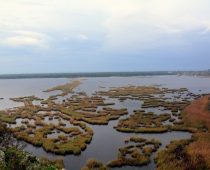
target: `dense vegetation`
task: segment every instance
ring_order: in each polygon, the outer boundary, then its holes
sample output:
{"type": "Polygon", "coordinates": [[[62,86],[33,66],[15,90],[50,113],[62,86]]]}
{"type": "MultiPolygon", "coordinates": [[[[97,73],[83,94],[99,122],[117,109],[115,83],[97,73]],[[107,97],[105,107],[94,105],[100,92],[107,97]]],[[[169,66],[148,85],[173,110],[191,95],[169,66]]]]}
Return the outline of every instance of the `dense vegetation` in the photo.
{"type": "Polygon", "coordinates": [[[165,150],[158,152],[156,160],[157,166],[157,170],[169,169],[174,170],[207,170],[209,169],[203,156],[201,155],[192,155],[188,153],[187,148],[187,146],[193,141],[187,140],[181,140],[179,141],[173,141],[167,148],[167,150],[165,150]]]}
{"type": "Polygon", "coordinates": [[[44,158],[39,159],[32,155],[33,154],[28,153],[23,150],[24,145],[20,142],[16,140],[10,130],[4,124],[0,123],[0,169],[3,170],[58,170],[62,169],[63,165],[61,160],[51,161],[44,158]]]}
{"type": "Polygon", "coordinates": [[[208,95],[198,99],[194,101],[188,106],[184,109],[182,113],[183,117],[183,124],[179,127],[186,127],[186,130],[194,129],[191,140],[185,140],[175,141],[168,145],[167,149],[158,152],[156,159],[157,165],[157,169],[160,170],[170,169],[173,170],[177,169],[178,170],[209,170],[210,168],[210,131],[210,113],[208,108],[209,102],[209,97],[208,95]]]}

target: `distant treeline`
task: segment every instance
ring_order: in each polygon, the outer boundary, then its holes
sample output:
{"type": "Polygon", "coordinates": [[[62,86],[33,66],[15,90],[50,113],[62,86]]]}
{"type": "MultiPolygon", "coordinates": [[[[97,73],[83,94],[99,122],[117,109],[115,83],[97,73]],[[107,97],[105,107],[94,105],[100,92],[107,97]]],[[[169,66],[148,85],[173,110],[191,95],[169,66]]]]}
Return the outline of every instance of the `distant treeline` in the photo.
{"type": "Polygon", "coordinates": [[[104,72],[86,73],[50,73],[32,74],[4,74],[0,75],[0,79],[20,79],[37,78],[71,78],[88,77],[110,77],[115,76],[120,77],[137,76],[147,76],[164,75],[173,75],[177,74],[175,72],[161,71],[154,71],[150,72],[104,72]]]}
{"type": "Polygon", "coordinates": [[[30,74],[2,74],[0,75],[0,79],[20,79],[39,78],[71,78],[90,77],[120,77],[139,76],[149,76],[168,75],[186,75],[195,76],[193,75],[200,76],[210,76],[210,71],[208,70],[206,71],[157,71],[139,72],[99,72],[81,73],[48,73],[30,74]]]}

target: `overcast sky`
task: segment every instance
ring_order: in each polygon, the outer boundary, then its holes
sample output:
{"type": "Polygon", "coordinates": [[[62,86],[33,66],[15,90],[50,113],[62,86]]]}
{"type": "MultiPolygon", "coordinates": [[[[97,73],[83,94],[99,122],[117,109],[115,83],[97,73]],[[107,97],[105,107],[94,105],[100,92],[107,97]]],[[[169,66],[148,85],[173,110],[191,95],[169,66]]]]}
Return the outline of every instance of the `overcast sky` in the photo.
{"type": "Polygon", "coordinates": [[[0,0],[0,74],[9,73],[29,73],[52,72],[83,72],[106,71],[133,71],[168,70],[202,70],[210,68],[210,0],[0,0]]]}

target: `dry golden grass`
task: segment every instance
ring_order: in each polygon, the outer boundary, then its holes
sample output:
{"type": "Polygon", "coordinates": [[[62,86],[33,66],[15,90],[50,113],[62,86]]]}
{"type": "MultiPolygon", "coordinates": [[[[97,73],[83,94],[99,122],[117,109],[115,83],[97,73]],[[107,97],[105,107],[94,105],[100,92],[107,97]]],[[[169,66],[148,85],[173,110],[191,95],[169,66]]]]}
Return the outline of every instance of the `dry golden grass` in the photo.
{"type": "Polygon", "coordinates": [[[195,129],[191,140],[186,140],[176,141],[170,144],[165,150],[158,152],[156,160],[158,166],[157,169],[160,170],[164,170],[168,169],[173,170],[210,170],[210,131],[210,114],[209,105],[210,101],[209,98],[209,94],[194,101],[188,106],[184,109],[182,114],[183,118],[183,126],[187,129],[195,129]]]}
{"type": "Polygon", "coordinates": [[[210,112],[208,108],[210,102],[209,99],[209,95],[208,95],[194,101],[188,106],[183,110],[183,119],[185,123],[189,126],[199,128],[199,129],[206,128],[209,130],[210,130],[210,112]]]}
{"type": "Polygon", "coordinates": [[[204,158],[205,161],[208,167],[210,168],[210,133],[198,133],[193,136],[196,138],[194,142],[190,143],[188,147],[187,145],[187,152],[191,157],[193,162],[195,163],[197,159],[197,157],[198,155],[204,158]]]}

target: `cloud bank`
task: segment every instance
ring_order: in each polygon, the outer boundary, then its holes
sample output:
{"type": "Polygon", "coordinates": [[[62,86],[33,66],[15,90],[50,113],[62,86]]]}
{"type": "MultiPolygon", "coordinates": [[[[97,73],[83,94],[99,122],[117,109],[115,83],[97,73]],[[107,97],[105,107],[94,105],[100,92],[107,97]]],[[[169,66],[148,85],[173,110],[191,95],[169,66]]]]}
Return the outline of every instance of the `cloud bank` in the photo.
{"type": "Polygon", "coordinates": [[[27,64],[34,63],[41,66],[40,72],[54,72],[55,66],[62,68],[55,70],[60,72],[67,71],[88,71],[137,70],[146,69],[161,70],[170,69],[172,70],[185,68],[190,69],[197,69],[208,68],[206,61],[210,53],[208,46],[210,39],[210,1],[206,0],[143,0],[68,0],[47,0],[43,1],[39,0],[0,0],[1,4],[0,9],[0,60],[5,61],[16,61],[12,71],[2,67],[0,71],[5,72],[37,72],[36,68],[32,68],[18,69],[23,63],[27,64]],[[182,67],[174,62],[181,58],[185,64],[182,67]],[[168,67],[163,64],[158,64],[158,61],[168,62],[168,67]],[[201,64],[195,63],[199,59],[201,64]],[[100,67],[97,66],[102,64],[106,66],[100,67]],[[43,65],[44,60],[47,64],[43,65]],[[151,67],[149,63],[152,63],[151,67]]]}

